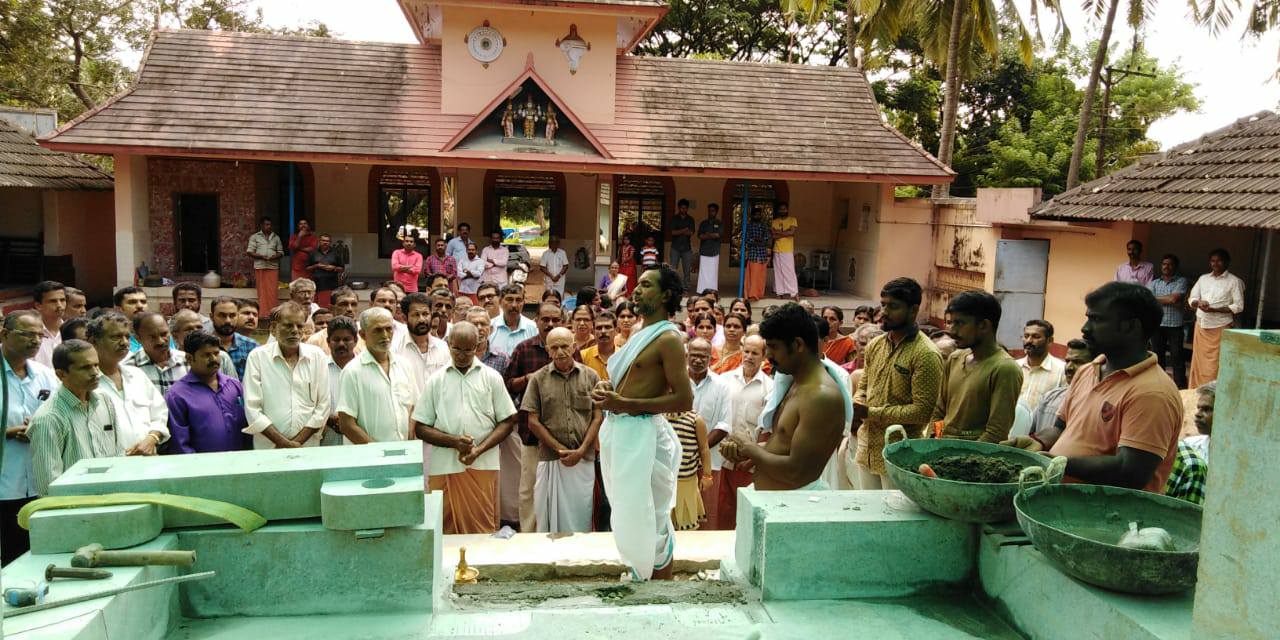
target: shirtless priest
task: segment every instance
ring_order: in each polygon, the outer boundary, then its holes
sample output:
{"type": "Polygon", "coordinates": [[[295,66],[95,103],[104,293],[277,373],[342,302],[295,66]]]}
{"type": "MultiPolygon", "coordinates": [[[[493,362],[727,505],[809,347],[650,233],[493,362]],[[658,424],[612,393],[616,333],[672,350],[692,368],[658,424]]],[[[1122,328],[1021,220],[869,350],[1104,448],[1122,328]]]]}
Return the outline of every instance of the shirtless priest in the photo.
{"type": "Polygon", "coordinates": [[[754,489],[759,490],[816,490],[829,489],[821,479],[826,464],[839,444],[852,417],[852,399],[847,387],[840,383],[839,366],[824,358],[818,347],[817,320],[796,303],[788,303],[762,322],[759,334],[766,340],[766,355],[775,370],[774,391],[760,419],[761,428],[771,434],[766,444],[761,445],[736,436],[721,442],[720,453],[734,463],[750,459],[754,464],[754,489]]]}
{"type": "Polygon", "coordinates": [[[612,355],[607,365],[609,380],[617,382],[616,392],[608,380],[600,382],[592,393],[592,400],[607,413],[599,433],[601,474],[612,509],[611,526],[620,556],[631,569],[636,580],[671,579],[674,553],[674,530],[671,519],[681,448],[673,428],[661,414],[688,411],[692,407],[693,391],[685,363],[685,352],[676,327],[669,319],[677,309],[683,293],[680,275],[664,264],[641,275],[631,298],[637,313],[643,320],[643,328],[633,333],[627,343],[612,355]]]}

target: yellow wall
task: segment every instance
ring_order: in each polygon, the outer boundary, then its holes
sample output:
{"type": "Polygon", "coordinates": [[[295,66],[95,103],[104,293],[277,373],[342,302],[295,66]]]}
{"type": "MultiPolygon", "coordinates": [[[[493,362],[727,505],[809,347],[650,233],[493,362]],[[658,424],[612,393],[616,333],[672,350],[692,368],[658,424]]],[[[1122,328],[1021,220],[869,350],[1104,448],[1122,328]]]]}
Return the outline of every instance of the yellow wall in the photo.
{"type": "Polygon", "coordinates": [[[576,115],[587,123],[612,123],[614,119],[614,91],[616,75],[616,17],[600,15],[576,15],[568,13],[447,6],[443,9],[442,58],[442,108],[445,113],[474,115],[478,113],[523,72],[528,54],[533,53],[535,70],[576,115]],[[485,68],[471,56],[463,39],[486,20],[506,38],[506,45],[500,57],[485,68]],[[570,74],[568,60],[555,41],[567,35],[571,24],[576,24],[579,36],[592,46],[584,55],[576,74],[570,74]]]}
{"type": "Polygon", "coordinates": [[[368,202],[367,187],[370,165],[311,163],[315,178],[316,228],[324,233],[368,233],[368,202]]]}

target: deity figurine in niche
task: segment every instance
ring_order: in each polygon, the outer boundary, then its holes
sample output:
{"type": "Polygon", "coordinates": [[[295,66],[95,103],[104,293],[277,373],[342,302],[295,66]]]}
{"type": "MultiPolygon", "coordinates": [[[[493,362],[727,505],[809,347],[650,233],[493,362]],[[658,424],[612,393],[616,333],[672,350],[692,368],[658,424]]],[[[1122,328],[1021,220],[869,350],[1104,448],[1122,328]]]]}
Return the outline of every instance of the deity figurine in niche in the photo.
{"type": "Polygon", "coordinates": [[[509,98],[506,105],[505,109],[501,118],[501,124],[504,138],[511,138],[515,137],[515,133],[514,129],[515,123],[515,111],[512,98],[509,98]]]}
{"type": "Polygon", "coordinates": [[[555,109],[553,105],[549,103],[547,106],[545,118],[545,140],[550,143],[554,143],[555,137],[558,130],[558,121],[555,109]]]}
{"type": "Polygon", "coordinates": [[[539,109],[534,105],[533,98],[531,94],[526,97],[526,102],[523,109],[523,121],[524,137],[532,140],[535,136],[535,131],[539,109]]]}

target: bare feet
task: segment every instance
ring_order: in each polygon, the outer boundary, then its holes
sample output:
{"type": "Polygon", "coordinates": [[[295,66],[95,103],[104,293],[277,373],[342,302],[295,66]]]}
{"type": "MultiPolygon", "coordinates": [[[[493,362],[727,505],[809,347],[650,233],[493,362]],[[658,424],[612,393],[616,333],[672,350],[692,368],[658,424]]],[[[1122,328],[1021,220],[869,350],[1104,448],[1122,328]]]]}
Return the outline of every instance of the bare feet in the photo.
{"type": "Polygon", "coordinates": [[[674,571],[674,560],[673,560],[661,568],[654,570],[651,579],[656,580],[672,580],[674,571]]]}

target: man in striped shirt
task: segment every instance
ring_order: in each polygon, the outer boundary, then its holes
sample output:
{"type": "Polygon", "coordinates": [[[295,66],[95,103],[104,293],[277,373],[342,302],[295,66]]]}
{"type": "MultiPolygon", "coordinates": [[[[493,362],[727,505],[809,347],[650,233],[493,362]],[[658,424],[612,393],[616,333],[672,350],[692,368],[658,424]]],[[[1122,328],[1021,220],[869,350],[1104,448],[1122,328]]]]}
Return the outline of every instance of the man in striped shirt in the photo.
{"type": "Polygon", "coordinates": [[[79,340],[69,340],[54,350],[53,359],[55,374],[62,384],[47,401],[33,414],[27,434],[30,441],[33,461],[33,477],[36,493],[48,496],[49,485],[80,459],[114,457],[124,454],[116,439],[116,414],[111,401],[97,390],[99,379],[98,354],[90,343],[79,340]]]}

